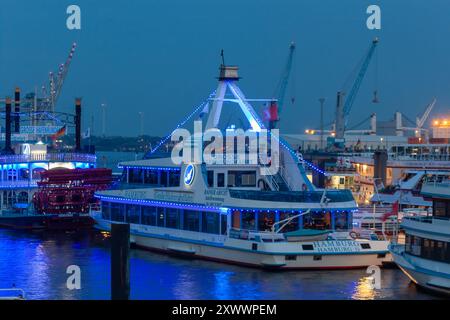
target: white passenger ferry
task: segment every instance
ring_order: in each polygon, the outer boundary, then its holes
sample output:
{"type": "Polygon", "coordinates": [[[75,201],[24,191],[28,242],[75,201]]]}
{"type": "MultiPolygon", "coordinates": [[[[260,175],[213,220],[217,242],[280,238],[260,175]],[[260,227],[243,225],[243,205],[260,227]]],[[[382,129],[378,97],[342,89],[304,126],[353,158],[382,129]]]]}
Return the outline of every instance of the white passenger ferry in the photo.
{"type": "Polygon", "coordinates": [[[405,245],[391,245],[390,249],[393,255],[394,261],[411,280],[418,285],[440,293],[450,294],[450,187],[450,181],[424,183],[422,194],[426,197],[430,197],[433,201],[433,212],[432,216],[426,217],[404,217],[402,224],[406,234],[405,245]]]}
{"type": "MultiPolygon", "coordinates": [[[[274,175],[263,175],[267,165],[258,163],[252,164],[237,153],[220,154],[232,161],[226,163],[184,162],[180,165],[174,164],[171,158],[148,159],[119,163],[124,170],[123,183],[120,189],[97,192],[96,196],[101,200],[101,209],[91,213],[99,229],[109,231],[112,223],[130,223],[131,241],[140,247],[188,256],[255,267],[282,269],[358,268],[373,265],[380,265],[391,260],[387,241],[378,239],[374,233],[363,239],[358,239],[351,231],[353,213],[357,208],[350,190],[317,190],[306,177],[304,165],[312,166],[314,170],[321,170],[302,160],[284,141],[278,139],[280,168],[274,175]]],[[[222,111],[228,106],[224,102],[236,103],[254,132],[260,133],[265,127],[253,108],[237,86],[237,67],[221,67],[219,85],[213,97],[206,128],[218,128],[222,111]]],[[[206,110],[202,105],[196,110],[206,110]]]]}

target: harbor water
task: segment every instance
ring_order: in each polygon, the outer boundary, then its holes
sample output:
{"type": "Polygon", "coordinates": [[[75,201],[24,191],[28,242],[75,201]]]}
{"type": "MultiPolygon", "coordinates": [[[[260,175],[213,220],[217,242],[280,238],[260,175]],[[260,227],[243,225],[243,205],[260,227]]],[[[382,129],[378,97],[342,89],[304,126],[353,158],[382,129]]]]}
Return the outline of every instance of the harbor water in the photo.
{"type": "MultiPolygon", "coordinates": [[[[366,270],[308,271],[273,272],[199,260],[184,259],[132,248],[130,260],[131,299],[436,299],[437,297],[417,289],[399,269],[381,269],[381,289],[372,289],[366,270]]],[[[94,230],[78,233],[30,232],[0,229],[0,288],[10,288],[14,286],[25,290],[27,299],[110,299],[110,239],[108,235],[94,230]],[[69,265],[78,265],[81,271],[81,289],[68,290],[66,284],[69,275],[66,271],[69,265]]]]}

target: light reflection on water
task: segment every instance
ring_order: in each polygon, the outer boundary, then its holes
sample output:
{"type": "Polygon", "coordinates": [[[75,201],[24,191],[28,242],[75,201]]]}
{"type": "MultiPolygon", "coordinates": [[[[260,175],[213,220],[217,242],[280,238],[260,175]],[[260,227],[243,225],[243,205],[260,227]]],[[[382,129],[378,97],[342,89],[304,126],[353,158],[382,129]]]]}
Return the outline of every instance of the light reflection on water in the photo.
{"type": "MultiPolygon", "coordinates": [[[[130,260],[131,299],[138,299],[424,299],[437,298],[418,291],[398,269],[382,269],[381,277],[382,289],[371,289],[367,273],[363,270],[329,271],[301,271],[273,272],[197,260],[186,260],[140,250],[132,250],[130,260]]],[[[0,288],[10,288],[14,284],[19,288],[24,289],[29,299],[110,299],[110,290],[109,239],[94,231],[82,234],[65,233],[53,234],[17,232],[10,230],[0,229],[0,288]],[[67,290],[66,285],[67,276],[66,268],[73,264],[80,266],[82,274],[81,290],[67,290]]]]}

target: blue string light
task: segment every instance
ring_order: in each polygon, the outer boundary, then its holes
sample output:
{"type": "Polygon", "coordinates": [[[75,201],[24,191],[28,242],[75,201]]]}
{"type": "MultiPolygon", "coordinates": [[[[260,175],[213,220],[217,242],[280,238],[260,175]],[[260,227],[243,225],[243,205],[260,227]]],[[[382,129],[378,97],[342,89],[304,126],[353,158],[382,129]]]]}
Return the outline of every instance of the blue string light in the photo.
{"type": "Polygon", "coordinates": [[[186,117],[182,122],[180,122],[172,132],[159,142],[157,146],[150,151],[149,155],[151,155],[155,153],[161,146],[169,140],[174,132],[181,127],[193,117],[198,111],[202,110],[209,101],[211,99],[215,96],[216,92],[216,90],[214,90],[208,97],[208,98],[195,108],[193,112],[186,117]]]}

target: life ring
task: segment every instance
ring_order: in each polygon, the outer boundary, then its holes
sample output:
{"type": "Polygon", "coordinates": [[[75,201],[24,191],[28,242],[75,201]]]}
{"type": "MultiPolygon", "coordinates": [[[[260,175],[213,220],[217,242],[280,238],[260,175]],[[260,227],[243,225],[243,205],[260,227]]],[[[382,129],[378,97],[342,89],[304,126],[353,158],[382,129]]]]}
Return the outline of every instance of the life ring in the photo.
{"type": "Polygon", "coordinates": [[[349,234],[352,239],[356,239],[358,235],[355,231],[351,231],[349,234]]]}

